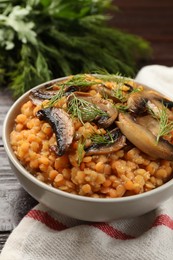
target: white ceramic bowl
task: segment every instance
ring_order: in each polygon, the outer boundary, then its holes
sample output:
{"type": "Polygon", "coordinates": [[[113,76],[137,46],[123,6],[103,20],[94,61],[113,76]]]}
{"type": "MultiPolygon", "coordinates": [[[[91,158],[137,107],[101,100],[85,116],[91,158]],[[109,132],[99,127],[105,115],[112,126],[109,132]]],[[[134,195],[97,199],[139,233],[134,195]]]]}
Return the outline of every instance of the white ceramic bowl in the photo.
{"type": "MultiPolygon", "coordinates": [[[[4,147],[8,156],[11,167],[22,185],[26,191],[38,201],[56,212],[78,219],[89,221],[109,221],[117,219],[135,217],[151,211],[155,209],[166,200],[173,195],[173,179],[159,187],[153,190],[141,194],[119,198],[93,198],[70,194],[54,188],[43,183],[38,180],[27,171],[20,163],[16,157],[11,147],[9,138],[14,124],[14,119],[20,111],[21,105],[27,101],[30,91],[21,96],[11,107],[6,116],[3,126],[3,139],[4,147]]],[[[56,79],[35,87],[35,89],[57,81],[56,79]]],[[[61,78],[60,80],[65,78],[61,78]]]]}

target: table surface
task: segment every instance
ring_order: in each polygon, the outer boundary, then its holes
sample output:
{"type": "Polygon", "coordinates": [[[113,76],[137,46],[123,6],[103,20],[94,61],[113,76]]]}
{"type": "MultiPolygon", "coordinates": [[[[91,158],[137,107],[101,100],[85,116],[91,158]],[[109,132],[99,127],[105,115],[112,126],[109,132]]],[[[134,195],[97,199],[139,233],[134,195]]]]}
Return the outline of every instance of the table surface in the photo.
{"type": "MultiPolygon", "coordinates": [[[[155,1],[147,0],[140,0],[142,1],[135,0],[131,1],[127,0],[122,1],[120,0],[113,0],[120,8],[120,12],[116,14],[112,21],[112,25],[125,31],[139,35],[149,40],[153,48],[153,56],[150,62],[164,65],[173,66],[173,0],[167,0],[164,1],[160,0],[155,1]]],[[[4,118],[9,108],[13,102],[9,94],[6,90],[0,89],[0,252],[4,244],[10,233],[23,217],[37,202],[28,194],[24,190],[21,186],[10,168],[2,143],[2,126],[4,118]]]]}

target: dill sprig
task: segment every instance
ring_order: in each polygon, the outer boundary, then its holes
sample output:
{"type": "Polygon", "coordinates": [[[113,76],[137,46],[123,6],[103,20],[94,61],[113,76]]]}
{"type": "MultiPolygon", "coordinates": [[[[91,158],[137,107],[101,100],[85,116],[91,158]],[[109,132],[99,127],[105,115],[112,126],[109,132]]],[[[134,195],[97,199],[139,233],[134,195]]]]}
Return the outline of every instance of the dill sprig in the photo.
{"type": "Polygon", "coordinates": [[[98,108],[96,105],[89,102],[81,98],[76,97],[75,94],[71,94],[71,98],[69,99],[68,106],[68,112],[73,116],[78,118],[83,125],[85,120],[86,121],[90,122],[97,118],[95,117],[108,116],[108,114],[104,111],[98,108]]]}
{"type": "Polygon", "coordinates": [[[87,76],[87,74],[78,74],[76,75],[75,75],[71,78],[65,82],[58,84],[61,86],[69,86],[84,87],[82,88],[86,87],[99,84],[101,83],[96,80],[89,80],[87,76]]]}
{"type": "Polygon", "coordinates": [[[107,131],[106,134],[95,134],[91,136],[91,139],[92,143],[97,144],[103,144],[108,145],[114,143],[114,141],[113,137],[109,131],[107,131]]]}
{"type": "Polygon", "coordinates": [[[123,113],[127,112],[128,108],[128,106],[127,105],[117,104],[114,106],[116,107],[118,111],[123,113]]]}
{"type": "Polygon", "coordinates": [[[157,142],[159,142],[159,141],[162,136],[166,136],[170,134],[170,133],[173,129],[173,122],[170,122],[168,118],[167,109],[164,105],[163,107],[160,111],[159,116],[159,131],[157,137],[157,142]]]}
{"type": "Polygon", "coordinates": [[[129,94],[129,91],[125,91],[127,92],[126,95],[122,89],[122,86],[125,85],[128,87],[131,87],[127,85],[129,84],[126,85],[125,82],[122,81],[122,83],[121,81],[117,87],[113,89],[114,96],[122,102],[124,102],[122,103],[126,102],[129,96],[130,95],[134,93],[140,92],[142,90],[139,88],[133,88],[130,92],[129,94]]]}
{"type": "Polygon", "coordinates": [[[77,150],[78,160],[78,165],[80,165],[83,159],[84,154],[84,150],[86,139],[85,141],[83,137],[82,136],[78,142],[77,150]]]}
{"type": "Polygon", "coordinates": [[[109,81],[117,83],[119,85],[121,84],[122,85],[126,83],[126,82],[130,80],[130,78],[125,77],[119,72],[117,72],[114,74],[109,73],[106,69],[100,68],[94,71],[94,76],[97,78],[102,80],[103,81],[109,81]]]}
{"type": "Polygon", "coordinates": [[[56,102],[64,96],[65,91],[63,86],[60,86],[60,88],[58,92],[56,92],[58,93],[54,95],[50,100],[47,105],[48,107],[52,107],[56,102]]]}
{"type": "Polygon", "coordinates": [[[118,86],[117,88],[113,90],[113,94],[115,98],[116,98],[122,102],[126,102],[127,100],[127,96],[125,96],[122,89],[121,90],[121,86],[118,86]]]}
{"type": "Polygon", "coordinates": [[[151,106],[147,106],[147,109],[151,116],[157,120],[159,124],[159,128],[158,133],[156,139],[157,143],[159,142],[160,138],[166,136],[170,134],[170,133],[173,129],[173,121],[170,122],[168,117],[167,108],[162,103],[162,108],[160,109],[157,108],[157,111],[154,111],[151,106]]]}
{"type": "Polygon", "coordinates": [[[133,88],[133,89],[130,93],[130,94],[135,93],[141,92],[142,90],[142,88],[133,88]]]}

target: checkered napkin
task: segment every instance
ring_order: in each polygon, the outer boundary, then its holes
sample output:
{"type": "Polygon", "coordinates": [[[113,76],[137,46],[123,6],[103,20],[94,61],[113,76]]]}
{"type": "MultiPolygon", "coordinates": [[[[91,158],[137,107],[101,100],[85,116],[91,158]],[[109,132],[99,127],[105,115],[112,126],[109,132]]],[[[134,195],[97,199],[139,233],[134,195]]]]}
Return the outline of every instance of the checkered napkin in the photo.
{"type": "MultiPolygon", "coordinates": [[[[140,217],[128,219],[122,219],[106,223],[102,223],[86,222],[74,219],[58,214],[39,204],[28,213],[13,231],[8,239],[0,256],[0,260],[90,260],[173,260],[173,196],[157,209],[140,217]]],[[[170,91],[173,86],[173,68],[169,68],[162,66],[155,65],[145,67],[137,74],[137,81],[158,89],[163,91],[170,91]]]]}

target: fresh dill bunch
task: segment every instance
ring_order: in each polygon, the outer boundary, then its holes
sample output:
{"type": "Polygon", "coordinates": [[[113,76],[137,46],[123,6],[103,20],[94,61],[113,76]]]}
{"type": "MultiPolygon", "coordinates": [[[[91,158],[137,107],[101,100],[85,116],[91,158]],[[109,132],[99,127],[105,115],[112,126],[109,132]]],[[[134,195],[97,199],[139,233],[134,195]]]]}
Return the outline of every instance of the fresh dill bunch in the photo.
{"type": "Polygon", "coordinates": [[[18,97],[29,89],[43,82],[56,78],[88,72],[90,72],[99,67],[102,67],[111,73],[118,71],[124,75],[129,76],[134,76],[137,71],[140,60],[147,60],[151,55],[151,49],[149,43],[139,37],[122,32],[115,28],[110,28],[108,22],[111,18],[108,14],[109,10],[113,10],[114,5],[113,0],[89,0],[85,1],[77,0],[73,1],[69,0],[20,0],[12,0],[14,1],[4,0],[0,5],[0,11],[1,15],[0,20],[1,25],[0,32],[0,51],[1,55],[0,60],[0,82],[3,82],[3,86],[7,86],[11,87],[14,97],[18,97]]]}
{"type": "Polygon", "coordinates": [[[97,118],[98,117],[104,116],[108,116],[108,114],[104,111],[103,111],[96,106],[96,105],[89,102],[81,98],[76,97],[75,94],[71,94],[70,101],[69,99],[68,106],[68,111],[73,117],[77,117],[83,125],[85,120],[86,121],[90,122],[97,118]]]}

